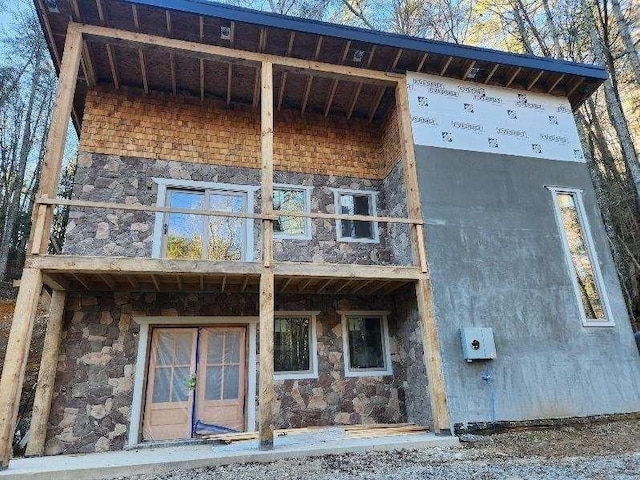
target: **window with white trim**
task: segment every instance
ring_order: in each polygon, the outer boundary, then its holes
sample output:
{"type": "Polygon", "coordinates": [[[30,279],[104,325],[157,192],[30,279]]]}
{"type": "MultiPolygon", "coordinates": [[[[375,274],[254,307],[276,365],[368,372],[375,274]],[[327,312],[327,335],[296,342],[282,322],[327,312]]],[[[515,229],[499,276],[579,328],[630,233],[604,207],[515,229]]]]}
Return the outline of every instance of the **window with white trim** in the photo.
{"type": "Polygon", "coordinates": [[[351,377],[362,376],[373,376],[392,375],[390,344],[388,329],[387,312],[366,312],[355,311],[353,312],[339,312],[342,316],[343,344],[345,363],[345,376],[351,377]]]}
{"type": "MultiPolygon", "coordinates": [[[[298,186],[282,184],[275,184],[273,190],[273,208],[274,212],[285,211],[304,213],[310,213],[310,194],[312,187],[298,186]]],[[[280,215],[274,223],[274,235],[277,238],[294,239],[311,239],[311,219],[302,217],[288,216],[280,215]]]]}
{"type": "Polygon", "coordinates": [[[316,318],[317,312],[275,312],[274,317],[274,375],[277,380],[290,379],[317,378],[318,374],[317,365],[317,351],[316,318]]]}
{"type": "MultiPolygon", "coordinates": [[[[377,216],[377,192],[360,190],[337,189],[333,189],[335,209],[336,213],[348,215],[373,216],[377,216]]],[[[344,219],[336,221],[337,241],[379,243],[378,225],[376,222],[360,220],[349,220],[344,219]]]]}
{"type": "Polygon", "coordinates": [[[564,188],[548,187],[552,193],[557,222],[561,235],[568,268],[571,276],[584,325],[613,325],[610,315],[602,278],[593,244],[593,240],[582,200],[581,190],[564,188]]]}
{"type": "Polygon", "coordinates": [[[253,194],[258,187],[171,179],[153,178],[158,185],[158,194],[157,205],[179,210],[181,212],[157,213],[154,231],[153,258],[160,258],[202,260],[228,260],[251,261],[253,257],[253,220],[234,216],[219,215],[213,216],[187,213],[191,210],[204,210],[243,214],[253,211],[253,194]]]}

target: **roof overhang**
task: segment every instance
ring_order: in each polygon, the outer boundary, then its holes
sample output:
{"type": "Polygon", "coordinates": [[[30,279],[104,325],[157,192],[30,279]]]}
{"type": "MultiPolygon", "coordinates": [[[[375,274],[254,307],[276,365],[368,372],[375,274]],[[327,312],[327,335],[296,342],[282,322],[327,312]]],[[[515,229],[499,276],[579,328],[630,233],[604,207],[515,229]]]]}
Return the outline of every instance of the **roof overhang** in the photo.
{"type": "MultiPolygon", "coordinates": [[[[280,15],[200,0],[34,0],[54,61],[59,69],[67,27],[70,21],[238,49],[398,74],[412,71],[567,97],[575,109],[608,78],[604,67],[455,44],[280,15]],[[230,27],[232,38],[223,38],[221,31],[230,27]]],[[[78,83],[74,106],[76,126],[81,122],[85,92],[93,83],[177,92],[231,100],[233,87],[233,101],[256,104],[256,74],[251,67],[234,66],[228,75],[221,73],[224,63],[214,65],[193,59],[192,63],[174,58],[170,67],[167,53],[152,49],[142,52],[115,46],[105,52],[104,45],[88,43],[78,83]]],[[[357,116],[369,116],[370,120],[381,117],[392,100],[392,92],[372,87],[341,82],[342,89],[315,76],[313,83],[303,74],[290,75],[285,91],[286,78],[277,78],[275,82],[284,92],[276,92],[280,107],[288,107],[357,116]],[[326,92],[334,89],[335,98],[328,99],[326,92]]]]}

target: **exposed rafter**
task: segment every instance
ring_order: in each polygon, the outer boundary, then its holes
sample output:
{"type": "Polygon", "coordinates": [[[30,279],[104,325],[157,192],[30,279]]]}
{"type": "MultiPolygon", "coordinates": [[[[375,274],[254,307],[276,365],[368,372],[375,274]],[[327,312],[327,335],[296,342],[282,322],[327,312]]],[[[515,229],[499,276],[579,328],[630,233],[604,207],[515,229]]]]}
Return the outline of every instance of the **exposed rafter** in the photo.
{"type": "Polygon", "coordinates": [[[531,90],[542,76],[544,73],[544,71],[539,71],[529,83],[526,88],[527,90],[531,90]]]}
{"type": "MultiPolygon", "coordinates": [[[[334,79],[331,85],[329,94],[325,108],[324,116],[327,117],[330,111],[338,84],[338,80],[334,79]]],[[[352,41],[348,40],[345,45],[341,59],[340,64],[344,64],[350,48],[351,46],[351,42],[352,41]]]]}
{"type": "Polygon", "coordinates": [[[440,70],[439,74],[442,76],[444,76],[453,59],[453,57],[449,56],[444,62],[440,70]]]}
{"type": "MultiPolygon", "coordinates": [[[[305,87],[301,109],[301,113],[305,113],[304,112],[306,108],[313,80],[313,74],[309,74],[305,87]]],[[[314,53],[313,60],[317,60],[319,57],[322,45],[323,37],[319,37],[317,41],[316,46],[314,53]]]]}
{"type": "MultiPolygon", "coordinates": [[[[288,72],[284,71],[286,72],[282,72],[281,82],[280,87],[278,94],[278,105],[277,107],[279,111],[281,108],[285,93],[286,84],[287,80],[288,72]]],[[[292,50],[295,38],[295,32],[290,32],[289,39],[287,47],[286,55],[290,57],[292,50]]]]}
{"type": "MultiPolygon", "coordinates": [[[[260,84],[260,73],[261,69],[260,65],[256,66],[256,71],[254,81],[253,106],[255,109],[258,105],[259,100],[260,96],[259,94],[260,84]]],[[[258,48],[257,52],[262,53],[265,48],[267,40],[267,29],[261,27],[259,37],[258,48]]]]}
{"type": "Polygon", "coordinates": [[[424,53],[421,58],[416,68],[416,72],[420,73],[422,70],[425,64],[427,59],[428,59],[429,55],[428,53],[424,53]]]}
{"type": "Polygon", "coordinates": [[[488,75],[484,81],[485,84],[489,83],[489,82],[493,77],[496,72],[500,66],[500,64],[495,64],[491,69],[488,75]]]}
{"type": "Polygon", "coordinates": [[[514,70],[514,71],[509,77],[505,85],[507,87],[509,87],[513,82],[520,72],[521,70],[521,68],[519,67],[514,70]]]}
{"type": "MultiPolygon", "coordinates": [[[[149,93],[148,79],[147,76],[146,64],[143,50],[140,48],[138,48],[138,54],[143,84],[143,88],[146,95],[149,93]]],[[[136,31],[140,31],[140,23],[139,19],[137,6],[133,3],[132,8],[133,21],[136,31]]]]}
{"type": "Polygon", "coordinates": [[[561,74],[551,85],[547,90],[547,93],[552,93],[553,91],[558,85],[565,77],[565,74],[561,74]]]}

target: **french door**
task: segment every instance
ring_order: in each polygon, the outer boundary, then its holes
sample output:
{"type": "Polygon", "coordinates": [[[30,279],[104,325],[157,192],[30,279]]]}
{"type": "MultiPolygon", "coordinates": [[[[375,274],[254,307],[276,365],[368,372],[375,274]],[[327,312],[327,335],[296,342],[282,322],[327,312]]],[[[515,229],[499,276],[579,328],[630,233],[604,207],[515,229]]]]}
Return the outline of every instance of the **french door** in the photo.
{"type": "Polygon", "coordinates": [[[148,366],[146,399],[143,423],[143,440],[159,440],[191,438],[197,422],[216,427],[224,427],[239,431],[244,430],[245,376],[246,368],[245,327],[196,327],[190,328],[153,328],[148,366]]]}
{"type": "MultiPolygon", "coordinates": [[[[172,259],[223,260],[247,260],[247,252],[248,224],[245,218],[200,215],[184,213],[168,213],[164,216],[162,249],[164,257],[172,259]]],[[[207,210],[234,213],[247,213],[247,193],[227,190],[196,190],[167,188],[165,206],[183,210],[207,210]]]]}

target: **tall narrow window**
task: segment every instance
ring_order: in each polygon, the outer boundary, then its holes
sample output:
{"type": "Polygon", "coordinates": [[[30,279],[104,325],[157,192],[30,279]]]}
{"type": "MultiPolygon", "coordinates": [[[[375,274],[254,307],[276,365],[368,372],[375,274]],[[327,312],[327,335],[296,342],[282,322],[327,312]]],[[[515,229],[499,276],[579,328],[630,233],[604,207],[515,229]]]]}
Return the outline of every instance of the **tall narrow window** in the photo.
{"type": "MultiPolygon", "coordinates": [[[[275,184],[273,192],[273,208],[275,212],[282,211],[305,213],[309,213],[310,209],[310,187],[303,187],[275,184]]],[[[301,239],[311,239],[311,223],[309,218],[280,215],[274,223],[274,235],[278,238],[301,239]]]]}
{"type": "Polygon", "coordinates": [[[588,223],[585,215],[580,190],[552,188],[552,192],[556,211],[556,215],[564,245],[565,252],[577,297],[580,305],[582,318],[585,325],[608,325],[612,324],[607,311],[601,274],[599,270],[588,223]]]}
{"type": "MultiPolygon", "coordinates": [[[[370,216],[376,216],[376,192],[352,190],[344,190],[338,189],[334,191],[336,213],[347,215],[370,216]]],[[[377,223],[364,220],[342,219],[337,221],[337,237],[339,241],[366,242],[378,243],[378,228],[377,223]]]]}

